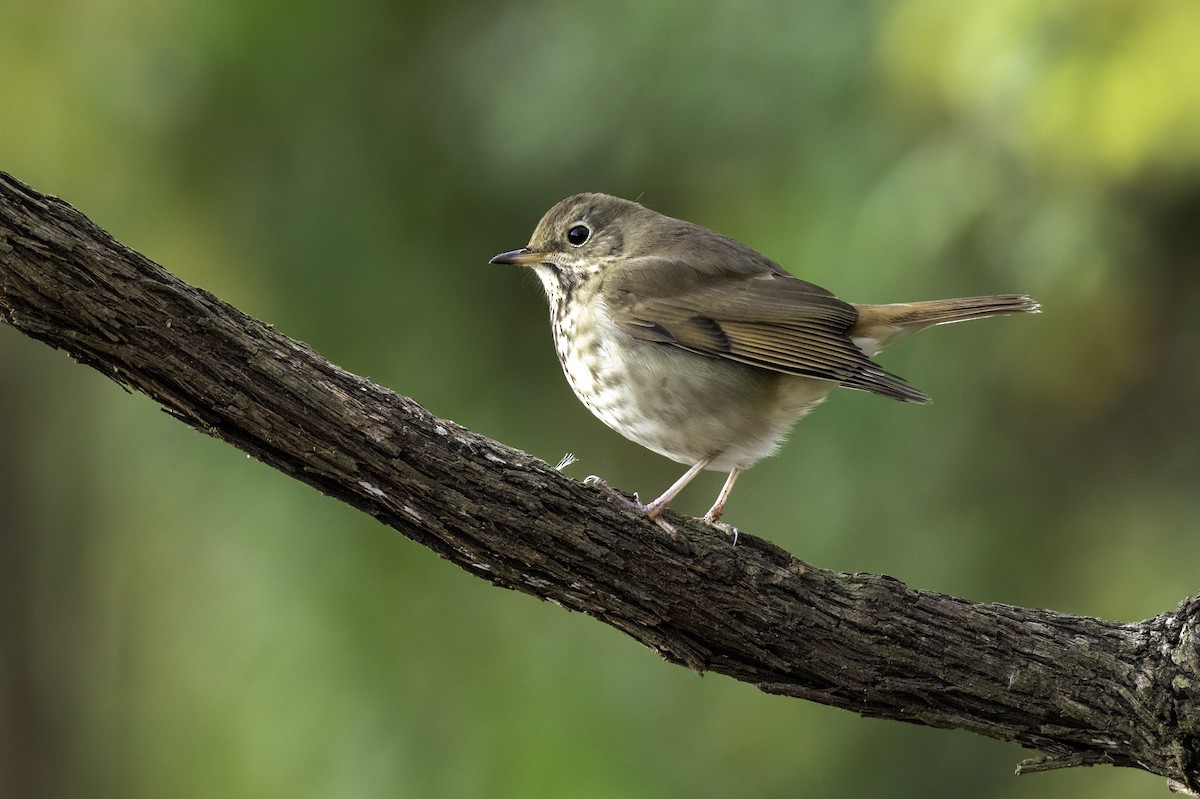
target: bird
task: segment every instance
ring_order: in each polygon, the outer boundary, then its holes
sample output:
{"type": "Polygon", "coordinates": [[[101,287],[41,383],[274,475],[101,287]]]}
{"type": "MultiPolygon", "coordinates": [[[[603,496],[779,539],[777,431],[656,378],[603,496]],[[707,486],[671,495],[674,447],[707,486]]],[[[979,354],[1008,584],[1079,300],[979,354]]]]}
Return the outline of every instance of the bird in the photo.
{"type": "Polygon", "coordinates": [[[886,346],[928,327],[1003,314],[1039,312],[1040,305],[1024,293],[889,304],[854,304],[792,274],[748,246],[705,227],[659,213],[636,202],[601,193],[580,193],[559,201],[544,214],[525,247],[497,254],[489,262],[533,269],[548,299],[554,347],[566,379],[579,400],[606,425],[643,447],[688,467],[680,478],[651,503],[633,502],[637,510],[655,521],[689,482],[706,469],[728,474],[704,521],[718,527],[737,476],[756,462],[777,452],[796,423],[840,386],[910,403],[928,403],[930,398],[871,360],[886,346]]]}

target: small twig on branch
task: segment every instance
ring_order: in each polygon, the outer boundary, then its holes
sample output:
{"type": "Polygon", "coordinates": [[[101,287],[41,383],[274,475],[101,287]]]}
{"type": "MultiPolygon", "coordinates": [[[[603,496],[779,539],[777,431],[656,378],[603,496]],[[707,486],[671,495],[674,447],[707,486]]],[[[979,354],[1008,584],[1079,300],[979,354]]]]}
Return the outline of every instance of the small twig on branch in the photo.
{"type": "Polygon", "coordinates": [[[1105,762],[1166,776],[1175,789],[1200,795],[1200,596],[1188,599],[1176,610],[1133,625],[963,599],[912,589],[891,577],[831,572],[804,563],[768,542],[743,533],[738,546],[703,525],[672,515],[677,536],[608,502],[605,493],[568,479],[540,460],[435,417],[413,401],[338,368],[305,346],[177,278],[113,239],[70,206],[0,172],[0,320],[94,368],[127,388],[148,394],[177,418],[374,517],[477,576],[596,617],[677,663],[701,671],[716,671],[775,693],[844,708],[865,715],[970,731],[1038,750],[1044,759],[1021,764],[1020,772],[1105,762]]]}

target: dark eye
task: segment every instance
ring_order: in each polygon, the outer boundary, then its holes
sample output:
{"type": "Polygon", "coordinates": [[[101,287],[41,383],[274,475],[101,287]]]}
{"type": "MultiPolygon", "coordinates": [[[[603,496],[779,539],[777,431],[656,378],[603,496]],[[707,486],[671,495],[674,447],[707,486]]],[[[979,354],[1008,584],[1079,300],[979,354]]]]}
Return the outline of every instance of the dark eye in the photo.
{"type": "Polygon", "coordinates": [[[582,245],[588,241],[591,231],[584,225],[578,224],[570,228],[567,234],[567,239],[570,244],[577,247],[582,245]]]}

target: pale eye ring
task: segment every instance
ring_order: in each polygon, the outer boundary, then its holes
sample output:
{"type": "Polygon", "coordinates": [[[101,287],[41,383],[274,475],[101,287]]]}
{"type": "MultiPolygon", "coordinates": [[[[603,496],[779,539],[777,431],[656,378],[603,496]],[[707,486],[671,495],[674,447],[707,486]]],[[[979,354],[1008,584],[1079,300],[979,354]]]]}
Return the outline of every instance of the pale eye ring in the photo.
{"type": "Polygon", "coordinates": [[[589,240],[591,233],[590,229],[584,224],[575,224],[567,231],[567,242],[573,246],[578,247],[584,244],[589,240]]]}

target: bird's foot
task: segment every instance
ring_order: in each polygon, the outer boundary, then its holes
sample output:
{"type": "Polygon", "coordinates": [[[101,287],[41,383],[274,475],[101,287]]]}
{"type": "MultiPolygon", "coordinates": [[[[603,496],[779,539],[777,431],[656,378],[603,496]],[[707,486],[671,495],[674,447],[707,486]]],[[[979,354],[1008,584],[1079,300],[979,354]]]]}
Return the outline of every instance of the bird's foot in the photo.
{"type": "Polygon", "coordinates": [[[732,547],[737,545],[740,532],[736,527],[724,522],[719,521],[719,518],[710,518],[710,515],[706,515],[701,519],[708,525],[732,537],[732,547]]]}
{"type": "Polygon", "coordinates": [[[583,480],[584,484],[597,487],[606,493],[611,501],[621,507],[653,520],[657,525],[674,538],[678,538],[678,532],[675,527],[660,517],[664,506],[655,503],[643,504],[636,493],[631,501],[625,494],[611,486],[602,478],[596,475],[590,475],[583,480]]]}

